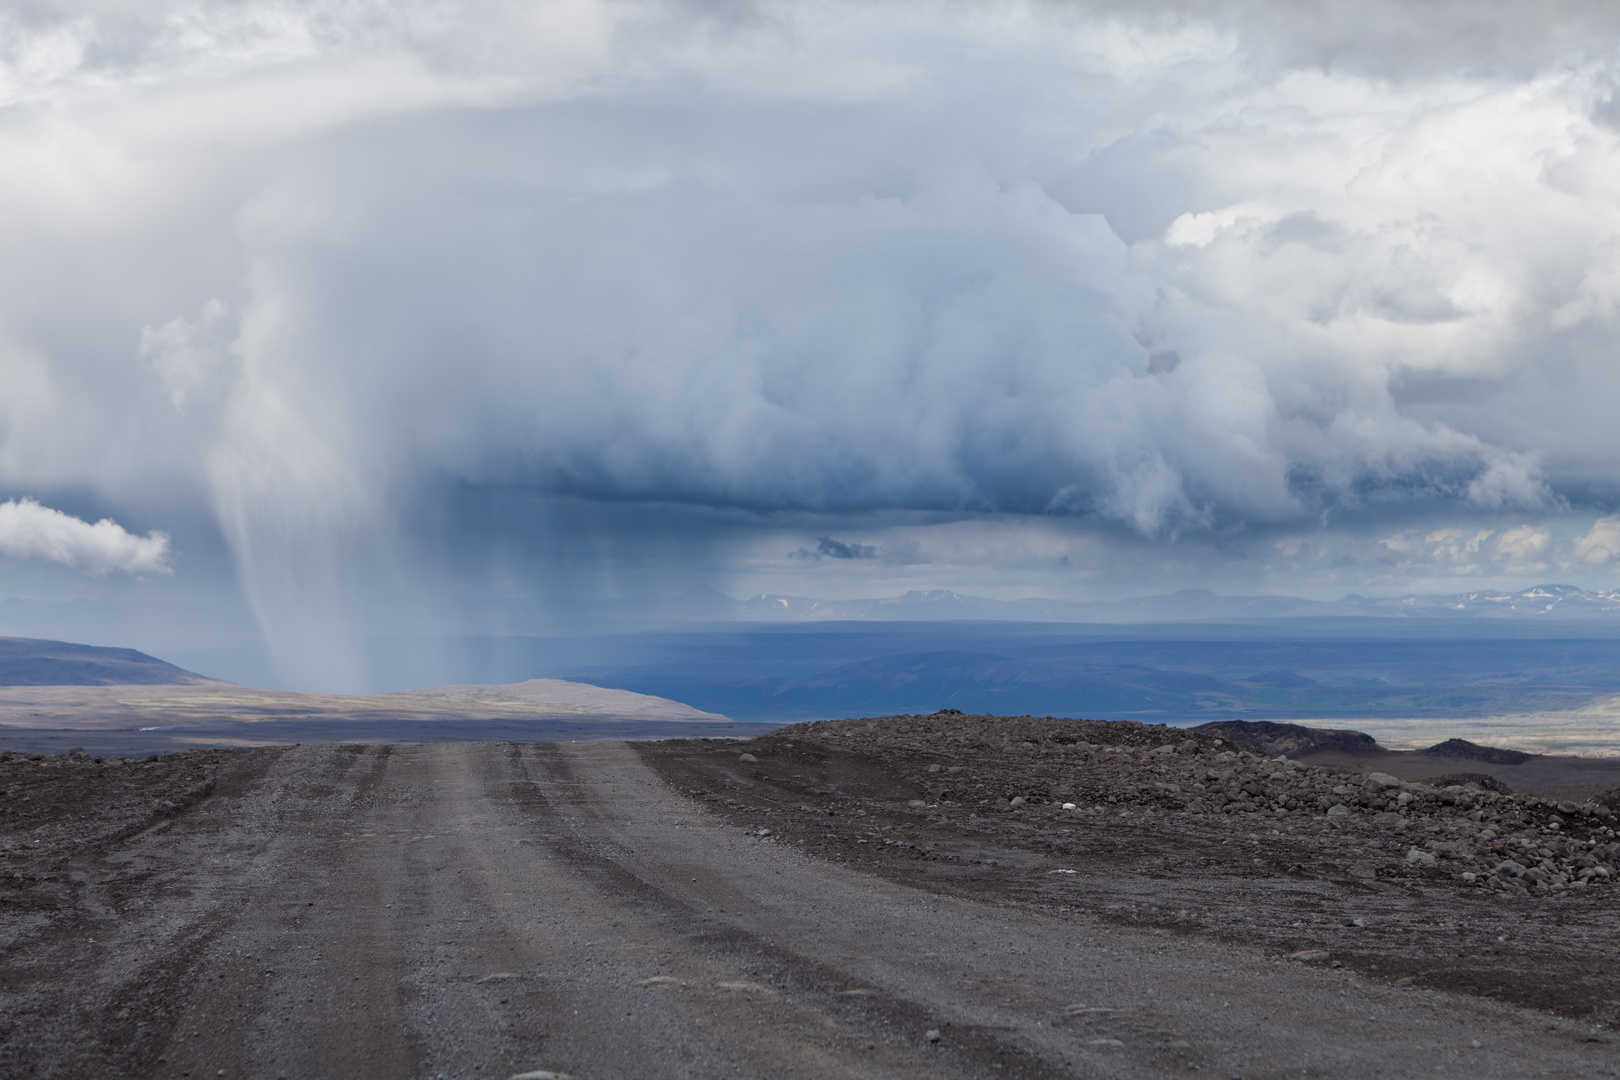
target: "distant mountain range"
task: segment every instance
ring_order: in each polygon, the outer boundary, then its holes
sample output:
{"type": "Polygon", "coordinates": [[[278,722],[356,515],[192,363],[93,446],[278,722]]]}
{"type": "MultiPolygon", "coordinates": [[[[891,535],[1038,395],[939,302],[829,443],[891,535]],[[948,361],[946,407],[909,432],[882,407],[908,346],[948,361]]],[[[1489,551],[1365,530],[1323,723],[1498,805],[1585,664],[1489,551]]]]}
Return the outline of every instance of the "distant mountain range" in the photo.
{"type": "Polygon", "coordinates": [[[914,590],[893,598],[830,600],[766,594],[738,600],[712,589],[694,590],[661,606],[660,616],[721,621],[810,622],[821,621],[1004,621],[1106,624],[1334,617],[1546,619],[1620,618],[1620,590],[1592,591],[1569,585],[1542,585],[1515,592],[1485,590],[1449,595],[1409,595],[1391,598],[1370,598],[1352,594],[1333,602],[1278,595],[1222,596],[1201,588],[1116,601],[1078,602],[1048,599],[998,600],[963,595],[946,589],[914,590]]]}

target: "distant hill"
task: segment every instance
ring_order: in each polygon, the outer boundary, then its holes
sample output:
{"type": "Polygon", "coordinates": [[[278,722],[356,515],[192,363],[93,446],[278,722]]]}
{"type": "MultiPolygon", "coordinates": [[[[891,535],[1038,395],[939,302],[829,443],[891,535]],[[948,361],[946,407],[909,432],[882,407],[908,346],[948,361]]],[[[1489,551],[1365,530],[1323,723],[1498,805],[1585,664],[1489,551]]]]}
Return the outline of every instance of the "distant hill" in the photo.
{"type": "Polygon", "coordinates": [[[1355,730],[1309,728],[1302,725],[1265,721],[1225,721],[1202,724],[1193,730],[1219,735],[1232,741],[1252,746],[1266,753],[1296,756],[1314,751],[1332,750],[1359,753],[1384,752],[1372,736],[1355,730]]]}
{"type": "Polygon", "coordinates": [[[1355,730],[1323,729],[1285,723],[1230,721],[1202,725],[1194,730],[1215,734],[1269,754],[1284,754],[1307,765],[1339,766],[1359,772],[1384,771],[1404,780],[1421,781],[1438,786],[1475,782],[1497,791],[1519,791],[1555,800],[1602,798],[1611,807],[1620,800],[1620,758],[1536,754],[1475,744],[1456,738],[1423,749],[1389,750],[1379,745],[1371,736],[1355,730]],[[1458,771],[1461,761],[1474,768],[1458,771]]]}
{"type": "Polygon", "coordinates": [[[198,684],[214,681],[133,649],[99,647],[56,641],[0,636],[0,686],[74,686],[198,684]]]}

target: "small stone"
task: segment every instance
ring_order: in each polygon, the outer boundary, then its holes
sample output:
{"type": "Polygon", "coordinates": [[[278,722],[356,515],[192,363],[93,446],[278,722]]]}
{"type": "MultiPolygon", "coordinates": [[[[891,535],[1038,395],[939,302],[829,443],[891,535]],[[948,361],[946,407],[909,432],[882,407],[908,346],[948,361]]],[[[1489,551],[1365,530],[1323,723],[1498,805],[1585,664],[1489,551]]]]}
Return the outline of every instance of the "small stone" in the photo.
{"type": "Polygon", "coordinates": [[[925,1038],[931,1043],[938,1043],[941,1039],[942,1035],[940,1029],[930,1029],[925,1033],[925,1038]]]}
{"type": "Polygon", "coordinates": [[[941,767],[938,763],[929,764],[926,771],[931,774],[939,773],[941,771],[941,767]]]}
{"type": "Polygon", "coordinates": [[[746,763],[758,763],[758,758],[750,753],[745,752],[740,755],[739,761],[746,763]]]}
{"type": "Polygon", "coordinates": [[[1015,796],[1010,801],[1010,805],[1014,807],[1019,807],[1027,804],[1027,799],[1022,796],[1015,796]]]}
{"type": "Polygon", "coordinates": [[[1405,858],[1406,863],[1412,866],[1425,869],[1434,868],[1437,864],[1437,859],[1435,855],[1413,847],[1408,852],[1405,858]]]}
{"type": "Polygon", "coordinates": [[[1062,805],[1061,809],[1065,811],[1073,811],[1077,809],[1077,805],[1071,802],[1067,802],[1062,805]]]}
{"type": "Polygon", "coordinates": [[[1289,954],[1286,959],[1307,962],[1319,961],[1328,959],[1330,955],[1328,951],[1319,949],[1308,949],[1289,954]]]}
{"type": "Polygon", "coordinates": [[[1350,815],[1352,812],[1349,807],[1343,804],[1336,804],[1328,809],[1326,813],[1328,817],[1341,817],[1350,815]]]}

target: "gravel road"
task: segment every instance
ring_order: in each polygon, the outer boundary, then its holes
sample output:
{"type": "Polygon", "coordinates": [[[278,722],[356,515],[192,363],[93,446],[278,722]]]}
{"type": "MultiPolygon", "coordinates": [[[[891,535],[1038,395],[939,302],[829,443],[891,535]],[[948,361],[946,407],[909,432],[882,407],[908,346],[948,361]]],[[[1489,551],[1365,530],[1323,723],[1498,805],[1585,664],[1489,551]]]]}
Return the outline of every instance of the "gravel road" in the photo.
{"type": "Polygon", "coordinates": [[[1486,1000],[1378,985],[1348,971],[1307,967],[1214,939],[1133,930],[1074,911],[1052,914],[914,889],[749,833],[667,786],[627,743],[480,744],[379,747],[310,746],[246,755],[224,769],[207,799],[146,832],[80,852],[65,863],[59,903],[0,908],[0,1071],[8,1076],[749,1078],[910,1077],[1408,1077],[1420,1074],[1523,1078],[1620,1075],[1609,1039],[1585,1024],[1486,1000]]]}

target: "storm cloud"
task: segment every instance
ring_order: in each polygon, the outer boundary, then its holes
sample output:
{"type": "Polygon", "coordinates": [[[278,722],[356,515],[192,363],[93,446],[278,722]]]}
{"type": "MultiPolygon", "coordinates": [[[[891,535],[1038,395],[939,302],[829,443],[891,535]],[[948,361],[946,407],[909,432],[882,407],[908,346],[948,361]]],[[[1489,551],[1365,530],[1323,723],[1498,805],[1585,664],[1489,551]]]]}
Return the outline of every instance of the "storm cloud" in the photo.
{"type": "MultiPolygon", "coordinates": [[[[192,498],[214,515],[260,615],[289,636],[362,575],[407,574],[433,541],[436,491],[478,490],[791,520],[808,542],[866,520],[1080,520],[1147,546],[1348,521],[1379,535],[1427,536],[1450,519],[1500,516],[1490,547],[1533,565],[1544,519],[1612,513],[1620,442],[1613,347],[1620,302],[1620,58],[1613,6],[1477,4],[636,4],[542,3],[23,5],[0,21],[0,236],[10,257],[0,272],[0,482],[11,496],[86,488],[123,507],[192,498]]],[[[1574,562],[1599,568],[1615,549],[1600,529],[1574,562]]]]}

